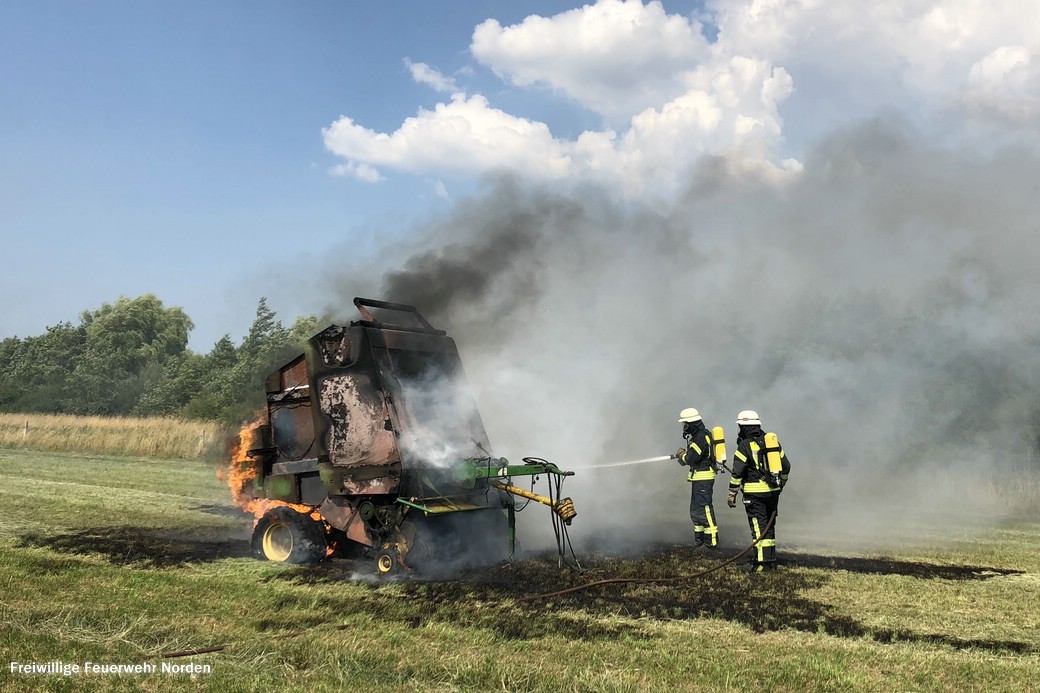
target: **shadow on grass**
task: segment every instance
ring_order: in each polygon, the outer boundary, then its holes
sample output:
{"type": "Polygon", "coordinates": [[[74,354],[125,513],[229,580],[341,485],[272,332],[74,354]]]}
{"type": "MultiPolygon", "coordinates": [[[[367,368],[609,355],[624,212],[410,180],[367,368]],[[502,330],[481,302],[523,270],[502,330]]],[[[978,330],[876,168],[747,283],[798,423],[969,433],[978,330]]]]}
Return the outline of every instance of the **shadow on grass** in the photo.
{"type": "Polygon", "coordinates": [[[924,579],[967,580],[983,580],[1006,575],[1021,574],[1025,571],[1018,570],[979,566],[944,565],[889,559],[879,559],[831,556],[806,554],[784,556],[784,566],[832,570],[842,570],[855,573],[887,575],[901,575],[924,579]]]}
{"type": "MultiPolygon", "coordinates": [[[[784,565],[813,568],[816,572],[784,570],[765,574],[747,574],[733,566],[696,578],[682,578],[715,566],[730,555],[706,556],[688,547],[672,547],[638,558],[584,558],[585,571],[560,570],[554,560],[525,560],[463,571],[453,580],[425,580],[414,574],[385,589],[379,581],[370,581],[371,591],[355,606],[377,618],[414,627],[443,622],[486,628],[505,638],[523,640],[554,633],[581,640],[620,637],[647,637],[639,620],[677,620],[715,618],[737,622],[761,634],[786,628],[844,638],[869,638],[881,643],[911,642],[1019,654],[1040,652],[1036,645],[1015,641],[965,639],[948,635],[872,629],[829,605],[805,596],[830,580],[825,570],[848,570],[867,573],[909,575],[922,579],[980,580],[1021,571],[973,566],[945,566],[905,561],[843,558],[802,555],[788,558],[784,565]],[[564,595],[538,599],[526,599],[605,579],[629,579],[633,582],[595,586],[564,595]]],[[[289,568],[268,579],[311,585],[358,579],[360,574],[347,563],[332,561],[318,566],[289,568]]]]}
{"type": "Polygon", "coordinates": [[[248,517],[240,507],[228,505],[203,504],[190,509],[212,515],[237,519],[242,519],[248,517]]]}
{"type": "Polygon", "coordinates": [[[117,526],[113,527],[87,528],[58,534],[28,534],[21,537],[18,546],[47,548],[62,554],[85,555],[101,555],[114,564],[144,567],[168,567],[192,563],[201,563],[250,555],[249,544],[244,538],[198,536],[168,529],[117,526]]]}

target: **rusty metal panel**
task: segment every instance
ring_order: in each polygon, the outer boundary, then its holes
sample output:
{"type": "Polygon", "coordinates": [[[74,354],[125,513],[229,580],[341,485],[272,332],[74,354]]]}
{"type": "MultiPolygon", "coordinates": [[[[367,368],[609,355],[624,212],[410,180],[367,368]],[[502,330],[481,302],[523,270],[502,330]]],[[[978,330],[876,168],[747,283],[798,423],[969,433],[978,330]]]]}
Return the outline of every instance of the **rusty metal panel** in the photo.
{"type": "Polygon", "coordinates": [[[306,387],[308,387],[308,374],[306,358],[302,355],[282,369],[282,391],[306,387]]]}
{"type": "Polygon", "coordinates": [[[388,415],[382,394],[368,373],[350,373],[342,375],[331,375],[319,379],[318,398],[321,411],[333,421],[326,434],[325,442],[329,460],[334,466],[344,466],[392,464],[400,460],[393,432],[387,425],[388,415]]]}
{"type": "Polygon", "coordinates": [[[327,498],[320,506],[318,510],[322,517],[332,526],[344,532],[348,539],[370,547],[376,544],[375,540],[370,536],[360,515],[354,504],[342,498],[327,498]]]}
{"type": "Polygon", "coordinates": [[[301,354],[271,374],[266,380],[266,391],[270,399],[279,400],[287,398],[306,396],[309,387],[308,378],[308,365],[304,354],[301,354]]]}

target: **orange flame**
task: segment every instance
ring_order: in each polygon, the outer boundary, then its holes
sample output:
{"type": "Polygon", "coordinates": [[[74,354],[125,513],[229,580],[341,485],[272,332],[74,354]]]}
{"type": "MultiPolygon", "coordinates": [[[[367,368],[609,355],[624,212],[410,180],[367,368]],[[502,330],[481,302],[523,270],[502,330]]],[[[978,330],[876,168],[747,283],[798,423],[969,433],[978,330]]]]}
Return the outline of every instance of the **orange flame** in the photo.
{"type": "Polygon", "coordinates": [[[272,499],[254,497],[254,481],[259,474],[262,461],[259,456],[250,456],[249,452],[256,441],[256,430],[266,422],[263,416],[259,416],[256,420],[243,426],[239,432],[237,442],[232,445],[227,470],[218,470],[218,478],[226,482],[230,488],[233,501],[246,512],[254,515],[254,526],[264,514],[274,507],[287,506],[303,514],[309,515],[316,520],[322,521],[320,514],[310,506],[289,503],[272,499]]]}

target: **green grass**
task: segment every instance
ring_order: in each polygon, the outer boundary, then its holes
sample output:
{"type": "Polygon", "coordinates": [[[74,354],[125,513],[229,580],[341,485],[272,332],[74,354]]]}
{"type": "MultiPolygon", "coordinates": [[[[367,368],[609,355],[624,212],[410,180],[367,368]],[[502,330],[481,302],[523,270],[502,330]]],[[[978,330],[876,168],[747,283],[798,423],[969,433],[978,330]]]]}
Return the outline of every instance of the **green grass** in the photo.
{"type": "Polygon", "coordinates": [[[276,566],[247,557],[249,522],[230,509],[227,489],[204,462],[0,450],[0,652],[0,689],[20,691],[141,690],[246,690],[529,691],[1017,691],[1034,689],[1040,674],[1040,524],[1018,522],[936,543],[927,531],[897,554],[847,555],[807,544],[788,554],[788,566],[775,575],[749,576],[727,568],[692,582],[615,584],[545,601],[521,601],[517,597],[613,576],[652,577],[687,575],[714,564],[682,547],[665,548],[641,561],[587,557],[584,575],[561,571],[550,561],[528,561],[467,573],[458,581],[378,583],[349,581],[352,567],[343,560],[312,568],[276,566]],[[123,664],[160,663],[160,654],[220,646],[221,651],[165,661],[210,665],[210,674],[84,675],[68,677],[9,673],[9,661],[123,664]]]}

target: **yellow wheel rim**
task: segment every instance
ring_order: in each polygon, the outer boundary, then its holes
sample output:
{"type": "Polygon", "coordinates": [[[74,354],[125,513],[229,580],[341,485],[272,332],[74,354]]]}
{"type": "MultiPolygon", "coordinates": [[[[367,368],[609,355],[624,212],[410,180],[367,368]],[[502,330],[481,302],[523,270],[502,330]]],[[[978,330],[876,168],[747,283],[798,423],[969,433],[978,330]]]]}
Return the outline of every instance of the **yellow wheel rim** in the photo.
{"type": "Polygon", "coordinates": [[[386,574],[392,571],[394,562],[392,557],[384,554],[378,557],[377,566],[379,572],[386,574]]]}
{"type": "Polygon", "coordinates": [[[262,543],[264,554],[270,561],[282,562],[286,561],[292,552],[293,546],[293,538],[291,529],[287,524],[275,523],[268,527],[264,533],[262,543]]]}

